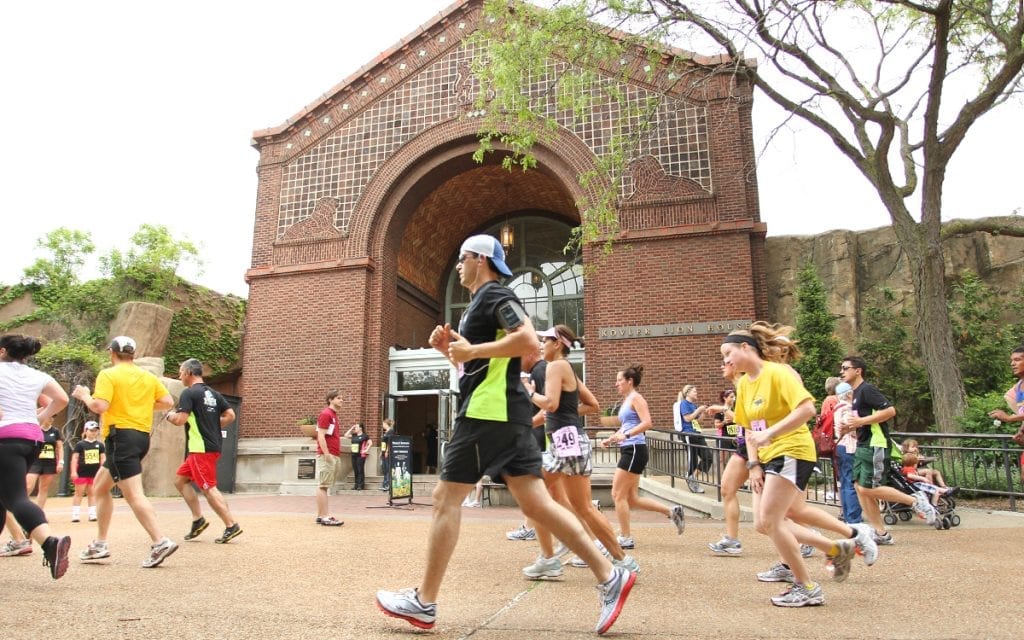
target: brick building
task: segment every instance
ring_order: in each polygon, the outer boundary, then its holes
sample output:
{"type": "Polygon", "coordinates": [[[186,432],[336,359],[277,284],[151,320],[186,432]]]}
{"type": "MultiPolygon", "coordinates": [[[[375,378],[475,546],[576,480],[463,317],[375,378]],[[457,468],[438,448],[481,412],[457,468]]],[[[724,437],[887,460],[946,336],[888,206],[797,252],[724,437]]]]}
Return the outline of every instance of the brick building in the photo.
{"type": "MultiPolygon", "coordinates": [[[[510,284],[523,297],[538,329],[560,321],[578,328],[588,341],[576,358],[584,363],[589,386],[605,407],[616,400],[613,383],[617,368],[642,362],[646,372],[641,390],[650,402],[657,427],[671,425],[671,406],[682,384],[695,382],[710,401],[721,387],[718,348],[723,333],[765,314],[764,226],[759,217],[751,124],[751,87],[732,75],[715,73],[717,60],[687,55],[700,80],[701,97],[674,95],[662,100],[656,129],[643,143],[620,187],[622,233],[611,256],[603,257],[599,247],[586,247],[578,257],[565,257],[560,250],[581,216],[575,204],[586,195],[577,177],[592,168],[616,118],[625,117],[617,104],[598,104],[585,126],[566,122],[554,139],[537,148],[537,170],[504,172],[499,152],[480,165],[472,160],[480,121],[472,103],[474,85],[468,64],[475,51],[465,40],[479,19],[481,0],[463,0],[381,55],[280,126],[254,133],[254,145],[261,154],[243,367],[242,439],[294,436],[296,419],[320,411],[326,389],[341,388],[346,402],[342,422],[365,421],[373,433],[384,415],[396,416],[399,432],[418,437],[425,423],[444,419],[451,379],[443,360],[422,349],[435,324],[456,319],[467,299],[453,276],[460,242],[472,233],[513,231],[507,262],[516,273],[510,284]]],[[[639,81],[620,87],[635,101],[658,95],[657,88],[639,81]]]]}

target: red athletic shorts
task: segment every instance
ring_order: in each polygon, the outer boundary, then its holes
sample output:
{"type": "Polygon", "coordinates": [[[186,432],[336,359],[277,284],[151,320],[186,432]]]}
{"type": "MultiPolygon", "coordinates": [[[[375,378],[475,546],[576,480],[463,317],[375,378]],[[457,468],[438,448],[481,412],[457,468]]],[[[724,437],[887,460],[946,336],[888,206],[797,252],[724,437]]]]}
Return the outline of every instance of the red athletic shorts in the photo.
{"type": "Polygon", "coordinates": [[[189,453],[185,460],[177,470],[177,475],[187,477],[204,491],[216,487],[217,483],[216,470],[217,462],[221,454],[217,452],[211,453],[189,453]]]}

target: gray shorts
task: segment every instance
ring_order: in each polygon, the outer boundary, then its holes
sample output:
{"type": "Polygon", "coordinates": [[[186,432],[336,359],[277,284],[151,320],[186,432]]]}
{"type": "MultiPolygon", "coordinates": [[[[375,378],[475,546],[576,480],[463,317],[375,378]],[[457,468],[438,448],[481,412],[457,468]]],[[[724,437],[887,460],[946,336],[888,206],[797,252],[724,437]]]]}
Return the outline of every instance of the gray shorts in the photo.
{"type": "Polygon", "coordinates": [[[548,473],[561,473],[565,475],[575,475],[589,477],[592,473],[592,451],[590,439],[582,436],[579,440],[581,455],[577,457],[556,457],[553,443],[548,445],[543,454],[542,465],[544,470],[548,473]]]}

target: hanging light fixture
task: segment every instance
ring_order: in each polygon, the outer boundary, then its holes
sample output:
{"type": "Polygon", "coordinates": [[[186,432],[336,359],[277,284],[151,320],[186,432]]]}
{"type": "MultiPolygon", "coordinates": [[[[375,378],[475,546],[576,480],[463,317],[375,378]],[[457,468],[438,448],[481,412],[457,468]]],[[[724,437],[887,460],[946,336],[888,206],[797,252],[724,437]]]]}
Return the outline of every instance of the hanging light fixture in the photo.
{"type": "Polygon", "coordinates": [[[510,252],[514,245],[514,228],[510,223],[507,217],[507,212],[511,209],[510,194],[510,179],[506,178],[504,182],[504,205],[506,212],[506,221],[502,226],[499,233],[500,242],[506,253],[510,252]]]}
{"type": "Polygon", "coordinates": [[[500,242],[506,253],[510,253],[514,245],[514,228],[507,220],[506,221],[500,230],[500,242]]]}

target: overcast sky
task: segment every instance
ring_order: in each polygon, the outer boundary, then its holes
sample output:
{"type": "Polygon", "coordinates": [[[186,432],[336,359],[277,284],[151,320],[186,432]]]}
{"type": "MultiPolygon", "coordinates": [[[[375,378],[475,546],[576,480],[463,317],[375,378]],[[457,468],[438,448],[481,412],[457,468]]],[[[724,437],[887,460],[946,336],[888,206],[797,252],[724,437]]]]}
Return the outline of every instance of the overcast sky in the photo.
{"type": "MultiPolygon", "coordinates": [[[[60,225],[91,232],[100,252],[124,245],[141,223],[164,224],[201,247],[205,272],[182,274],[217,291],[245,296],[244,271],[249,267],[256,192],[257,153],[250,145],[252,131],[276,126],[448,6],[449,0],[376,0],[372,2],[301,0],[228,3],[187,0],[171,3],[63,1],[5,3],[0,11],[0,75],[4,97],[0,102],[0,121],[5,125],[0,171],[0,204],[6,242],[0,266],[0,283],[13,284],[36,257],[35,241],[60,225]]],[[[758,174],[762,218],[772,235],[816,233],[834,228],[865,229],[889,224],[889,219],[869,187],[816,130],[788,129],[760,156],[758,174]]],[[[979,122],[950,167],[945,197],[944,219],[1024,212],[1024,191],[1020,184],[1019,154],[1024,145],[1024,108],[1018,100],[979,122]]],[[[755,98],[755,137],[759,148],[779,117],[764,97],[755,98]]]]}

